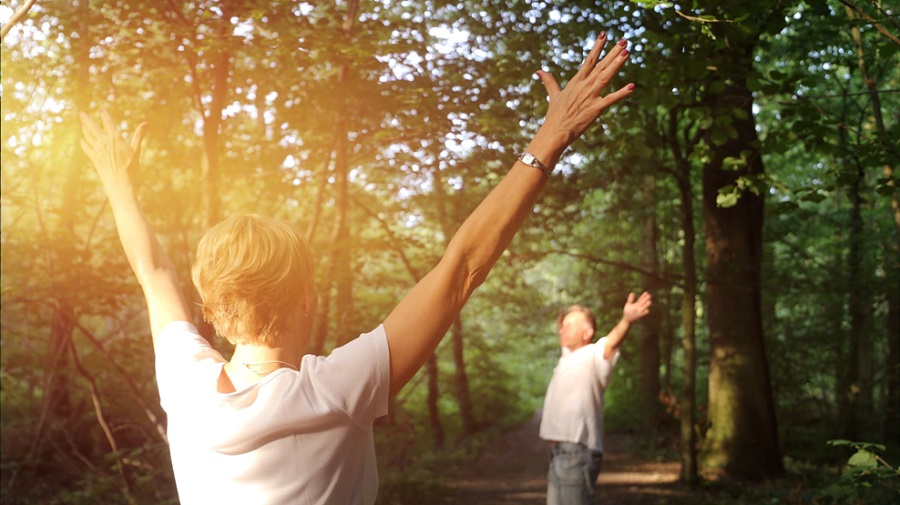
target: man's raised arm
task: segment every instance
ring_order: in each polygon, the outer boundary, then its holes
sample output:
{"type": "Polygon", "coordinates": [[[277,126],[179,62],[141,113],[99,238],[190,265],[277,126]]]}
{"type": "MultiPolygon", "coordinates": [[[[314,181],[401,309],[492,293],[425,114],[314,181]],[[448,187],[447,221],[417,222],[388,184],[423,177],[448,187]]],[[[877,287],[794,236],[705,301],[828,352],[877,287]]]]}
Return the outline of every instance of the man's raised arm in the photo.
{"type": "Polygon", "coordinates": [[[622,318],[607,336],[606,344],[604,352],[604,358],[609,361],[615,354],[627,335],[631,325],[635,321],[647,315],[652,302],[651,295],[647,292],[643,292],[636,300],[634,293],[630,293],[623,309],[623,314],[622,318]]]}

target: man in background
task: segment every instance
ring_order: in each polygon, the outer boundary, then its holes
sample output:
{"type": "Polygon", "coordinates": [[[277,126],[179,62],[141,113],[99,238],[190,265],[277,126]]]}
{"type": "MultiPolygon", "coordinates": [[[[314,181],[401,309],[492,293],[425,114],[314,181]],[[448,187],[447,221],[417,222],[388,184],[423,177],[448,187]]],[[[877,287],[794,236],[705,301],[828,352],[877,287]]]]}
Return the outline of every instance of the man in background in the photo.
{"type": "Polygon", "coordinates": [[[596,327],[595,317],[587,307],[573,305],[560,314],[557,324],[558,333],[562,354],[554,370],[545,398],[539,436],[548,442],[550,459],[548,475],[547,505],[594,504],[594,484],[600,472],[603,448],[603,398],[619,355],[619,348],[629,332],[632,323],[648,314],[652,297],[645,291],[636,300],[634,293],[630,293],[624,306],[622,318],[606,336],[592,343],[596,327]]]}

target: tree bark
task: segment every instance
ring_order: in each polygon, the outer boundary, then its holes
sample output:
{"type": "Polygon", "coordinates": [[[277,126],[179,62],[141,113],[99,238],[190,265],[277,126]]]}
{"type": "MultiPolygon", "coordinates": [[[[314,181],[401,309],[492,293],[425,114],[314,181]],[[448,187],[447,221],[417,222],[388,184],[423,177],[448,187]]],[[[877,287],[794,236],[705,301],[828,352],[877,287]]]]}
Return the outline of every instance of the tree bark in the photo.
{"type": "MultiPolygon", "coordinates": [[[[64,167],[64,181],[62,189],[62,201],[56,210],[59,220],[57,229],[41,229],[47,243],[56,242],[56,251],[50,250],[50,278],[63,280],[53,292],[50,302],[53,306],[45,365],[42,404],[26,459],[26,465],[32,464],[41,458],[46,436],[53,437],[52,427],[70,417],[72,410],[71,388],[73,371],[69,360],[76,314],[68,289],[62,287],[73,268],[73,260],[81,252],[76,250],[77,238],[76,226],[79,205],[82,200],[81,190],[85,159],[76,140],[68,145],[71,151],[67,157],[69,161],[64,167]]],[[[72,88],[80,92],[73,93],[76,111],[89,110],[90,70],[90,28],[88,17],[89,4],[87,0],[77,0],[72,6],[77,21],[72,29],[79,36],[72,38],[71,47],[73,64],[71,70],[72,88]]],[[[15,469],[8,483],[10,491],[14,489],[18,473],[15,469]]],[[[81,134],[77,125],[72,132],[73,141],[81,134]]],[[[73,116],[69,124],[78,125],[77,119],[73,116]]]]}
{"type": "Polygon", "coordinates": [[[693,123],[683,128],[684,135],[679,139],[679,122],[682,116],[674,110],[669,116],[667,138],[675,167],[675,177],[679,193],[679,202],[681,226],[684,239],[682,247],[683,292],[681,313],[682,347],[684,355],[682,391],[679,400],[680,428],[680,480],[693,488],[698,483],[698,467],[696,413],[696,306],[697,280],[695,246],[696,242],[696,231],[694,223],[694,198],[691,176],[692,169],[690,157],[699,139],[697,133],[689,134],[694,127],[693,123]]]}
{"type": "MultiPolygon", "coordinates": [[[[729,125],[733,130],[726,139],[717,138],[713,130],[708,132],[708,143],[712,150],[710,162],[703,169],[703,210],[707,265],[707,300],[711,349],[709,384],[709,428],[704,445],[703,458],[705,466],[732,478],[753,480],[777,476],[782,469],[773,399],[762,325],[761,288],[763,210],[763,192],[745,191],[733,207],[718,207],[717,198],[720,188],[736,184],[741,176],[753,178],[763,174],[763,164],[758,148],[759,143],[752,111],[752,96],[744,81],[732,73],[730,78],[718,81],[722,92],[707,91],[706,103],[715,125],[729,125]],[[725,168],[727,159],[745,160],[742,166],[725,168]]],[[[721,65],[735,65],[727,53],[722,53],[721,65]]]]}
{"type": "MultiPolygon", "coordinates": [[[[887,326],[888,352],[886,367],[888,378],[887,393],[883,408],[885,416],[883,433],[886,441],[895,447],[900,445],[900,339],[896,336],[900,335],[900,202],[897,191],[892,191],[889,209],[897,232],[887,242],[884,264],[885,274],[888,280],[888,297],[887,326]]],[[[868,71],[865,59],[865,52],[861,32],[855,23],[851,29],[851,36],[856,46],[857,58],[860,74],[869,92],[876,129],[879,134],[886,136],[887,132],[884,122],[879,92],[877,83],[868,71]]],[[[890,188],[894,188],[893,168],[888,162],[882,165],[882,174],[890,188]]],[[[845,4],[846,13],[851,21],[855,20],[857,12],[849,5],[845,4]]]]}
{"type": "MultiPolygon", "coordinates": [[[[659,310],[652,310],[644,319],[642,326],[641,351],[641,386],[643,421],[650,433],[656,433],[662,418],[662,406],[659,399],[661,389],[660,380],[660,350],[661,316],[659,310]]],[[[656,218],[656,179],[653,175],[644,177],[645,216],[641,255],[644,268],[647,273],[642,276],[644,288],[655,297],[658,293],[659,276],[658,245],[658,224],[656,218]]]]}
{"type": "MultiPolygon", "coordinates": [[[[883,430],[888,447],[888,454],[897,454],[896,450],[900,449],[900,338],[896,338],[900,333],[900,294],[896,291],[890,291],[888,301],[888,354],[887,361],[888,379],[887,396],[884,403],[885,419],[883,430]]],[[[895,270],[893,278],[895,282],[900,283],[900,277],[895,270]]]]}
{"type": "Polygon", "coordinates": [[[438,405],[440,394],[439,388],[438,363],[436,353],[433,353],[426,363],[426,371],[428,378],[427,410],[429,415],[429,421],[434,447],[440,450],[445,447],[445,434],[440,416],[439,403],[438,405]]]}
{"type": "Polygon", "coordinates": [[[26,0],[24,4],[19,7],[10,18],[7,23],[0,28],[0,43],[2,41],[11,29],[14,26],[24,18],[35,2],[35,0],[26,0]]]}
{"type": "Polygon", "coordinates": [[[346,138],[346,130],[342,121],[338,121],[342,126],[334,133],[338,136],[337,149],[335,155],[335,194],[336,216],[330,244],[332,248],[329,263],[330,278],[333,280],[335,292],[334,296],[335,318],[334,332],[337,346],[345,344],[356,336],[349,334],[347,322],[352,313],[353,305],[352,289],[353,283],[353,273],[351,265],[351,247],[349,241],[349,234],[348,215],[349,211],[348,180],[349,168],[348,151],[349,147],[346,138]]]}
{"type": "MultiPolygon", "coordinates": [[[[353,288],[352,255],[349,242],[348,212],[349,208],[348,181],[350,159],[347,137],[350,121],[347,111],[353,110],[348,104],[354,92],[350,76],[353,69],[350,61],[340,61],[335,89],[343,90],[343,101],[337,102],[342,110],[335,112],[336,122],[334,132],[334,145],[335,219],[331,237],[331,253],[329,257],[329,281],[334,284],[335,326],[334,331],[337,346],[343,345],[356,337],[348,332],[347,323],[353,309],[352,286],[353,288]]],[[[347,6],[347,11],[340,29],[348,40],[352,35],[358,13],[358,0],[351,0],[347,6]]]]}
{"type": "MultiPolygon", "coordinates": [[[[459,410],[464,435],[473,435],[478,428],[474,413],[465,362],[463,322],[459,315],[451,328],[451,337],[455,369],[453,391],[459,410]]],[[[439,168],[434,171],[434,185],[435,203],[444,239],[444,246],[446,246],[453,234],[447,212],[447,199],[443,181],[439,168]]]]}
{"type": "Polygon", "coordinates": [[[462,321],[458,316],[451,328],[451,336],[454,361],[454,385],[453,389],[455,398],[460,412],[460,418],[462,425],[464,435],[468,436],[474,434],[478,428],[474,415],[464,357],[464,337],[462,321]]]}
{"type": "Polygon", "coordinates": [[[849,318],[849,354],[846,365],[848,377],[847,388],[842,392],[848,399],[843,419],[844,425],[843,436],[850,440],[858,440],[861,433],[868,433],[868,420],[873,418],[872,334],[868,326],[868,311],[872,304],[869,293],[870,277],[864,265],[864,250],[866,242],[862,214],[864,201],[862,195],[865,174],[862,166],[857,165],[851,185],[847,190],[851,206],[849,219],[848,254],[846,267],[849,293],[847,307],[849,318]]]}
{"type": "Polygon", "coordinates": [[[681,310],[682,347],[684,354],[684,364],[682,390],[680,400],[680,426],[681,462],[680,479],[691,486],[695,486],[698,479],[697,440],[696,427],[696,304],[697,282],[695,250],[696,233],[693,218],[693,193],[690,181],[690,166],[688,160],[682,160],[683,167],[678,182],[679,187],[682,228],[684,235],[684,244],[682,248],[682,268],[684,272],[684,291],[681,310]]]}

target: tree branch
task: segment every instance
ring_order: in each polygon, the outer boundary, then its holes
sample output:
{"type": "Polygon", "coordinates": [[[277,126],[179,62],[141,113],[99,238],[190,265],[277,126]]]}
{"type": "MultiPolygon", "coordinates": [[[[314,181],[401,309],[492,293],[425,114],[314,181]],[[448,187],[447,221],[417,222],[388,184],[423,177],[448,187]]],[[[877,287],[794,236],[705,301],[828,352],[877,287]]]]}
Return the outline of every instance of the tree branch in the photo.
{"type": "Polygon", "coordinates": [[[576,253],[558,250],[546,250],[527,255],[519,254],[515,255],[527,259],[536,259],[555,254],[572,257],[615,267],[623,270],[635,272],[664,284],[681,288],[684,287],[678,278],[670,278],[662,277],[655,273],[634,265],[600,258],[586,253],[576,253]]]}
{"type": "Polygon", "coordinates": [[[900,38],[892,34],[879,23],[860,8],[847,0],[839,0],[843,5],[857,13],[860,17],[862,19],[868,22],[880,33],[896,44],[900,45],[900,38]]]}
{"type": "Polygon", "coordinates": [[[81,376],[88,382],[90,395],[98,423],[103,431],[112,451],[121,480],[122,491],[129,504],[138,505],[131,493],[125,473],[124,467],[117,442],[105,417],[102,407],[97,386],[95,380],[82,365],[73,344],[69,347],[74,366],[81,376]]]}
{"type": "Polygon", "coordinates": [[[15,12],[8,22],[1,27],[0,32],[0,44],[2,41],[14,25],[18,23],[28,12],[35,2],[35,0],[26,0],[26,2],[21,6],[15,12]]]}
{"type": "Polygon", "coordinates": [[[128,373],[123,370],[100,343],[98,339],[87,329],[81,323],[76,321],[73,326],[78,329],[85,338],[92,343],[109,362],[114,370],[124,379],[125,383],[133,393],[136,400],[148,418],[154,426],[161,439],[164,443],[168,444],[165,428],[151,408],[148,404],[144,402],[139,389],[128,373]]]}
{"type": "Polygon", "coordinates": [[[401,247],[393,245],[399,243],[396,236],[385,221],[367,207],[358,199],[350,194],[350,200],[359,208],[380,224],[391,240],[390,241],[391,247],[397,254],[400,258],[414,282],[418,282],[421,278],[421,276],[416,268],[415,268],[401,247]]]}

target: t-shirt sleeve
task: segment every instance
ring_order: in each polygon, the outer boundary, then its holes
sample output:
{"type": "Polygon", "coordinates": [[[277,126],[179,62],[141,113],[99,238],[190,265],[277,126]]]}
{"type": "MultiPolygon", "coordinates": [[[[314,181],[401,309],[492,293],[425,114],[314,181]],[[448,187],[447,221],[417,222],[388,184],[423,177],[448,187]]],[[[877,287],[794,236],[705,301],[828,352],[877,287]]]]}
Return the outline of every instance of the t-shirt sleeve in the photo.
{"type": "Polygon", "coordinates": [[[185,321],[176,321],[170,323],[163,328],[156,340],[156,373],[161,405],[166,412],[178,398],[185,396],[186,389],[199,382],[199,377],[195,377],[208,367],[218,367],[225,361],[219,352],[213,349],[206,339],[202,337],[192,323],[185,321]]]}
{"type": "Polygon", "coordinates": [[[330,391],[334,402],[360,425],[368,425],[377,418],[387,414],[390,373],[389,352],[386,335],[383,325],[379,325],[375,330],[361,335],[356,339],[334,350],[328,357],[318,358],[312,363],[304,363],[300,371],[308,373],[321,391],[330,391]]]}
{"type": "Polygon", "coordinates": [[[614,368],[620,356],[620,351],[617,349],[612,357],[608,361],[605,357],[607,337],[602,337],[595,346],[594,358],[596,371],[602,387],[605,389],[608,387],[612,374],[614,368]]]}

